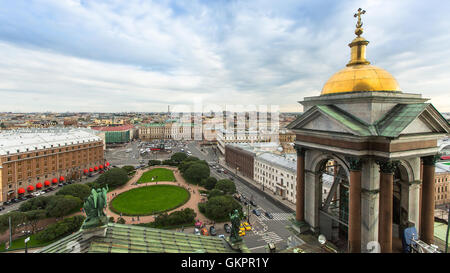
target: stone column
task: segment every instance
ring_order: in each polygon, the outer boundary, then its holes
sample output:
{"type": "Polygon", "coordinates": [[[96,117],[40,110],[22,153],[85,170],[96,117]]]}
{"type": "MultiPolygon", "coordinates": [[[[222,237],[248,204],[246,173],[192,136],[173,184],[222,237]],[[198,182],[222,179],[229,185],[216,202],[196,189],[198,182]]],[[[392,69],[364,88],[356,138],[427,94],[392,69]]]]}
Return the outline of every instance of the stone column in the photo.
{"type": "Polygon", "coordinates": [[[421,220],[420,239],[429,244],[434,243],[434,220],[435,198],[435,165],[436,157],[434,156],[423,157],[423,171],[422,194],[421,220]]]}
{"type": "Polygon", "coordinates": [[[349,202],[348,233],[348,251],[351,253],[361,253],[361,172],[362,164],[361,159],[357,158],[346,158],[350,166],[350,177],[349,202]]]}
{"type": "Polygon", "coordinates": [[[305,209],[304,211],[305,203],[305,148],[301,147],[301,146],[296,144],[294,147],[296,149],[297,155],[297,174],[296,197],[296,220],[300,222],[305,220],[305,209]]]}
{"type": "Polygon", "coordinates": [[[383,160],[378,162],[380,169],[380,187],[379,210],[379,234],[378,238],[380,245],[382,253],[392,253],[392,229],[393,221],[392,223],[393,213],[393,179],[395,170],[398,165],[398,161],[383,160]]]}

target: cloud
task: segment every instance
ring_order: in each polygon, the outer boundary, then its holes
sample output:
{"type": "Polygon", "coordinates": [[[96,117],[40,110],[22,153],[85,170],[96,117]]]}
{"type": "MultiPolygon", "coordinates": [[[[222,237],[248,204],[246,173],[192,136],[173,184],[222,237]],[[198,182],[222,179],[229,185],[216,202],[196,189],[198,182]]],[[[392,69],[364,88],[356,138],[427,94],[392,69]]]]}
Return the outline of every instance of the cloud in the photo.
{"type": "Polygon", "coordinates": [[[367,57],[373,64],[384,68],[394,75],[405,92],[422,93],[441,111],[450,111],[450,101],[444,99],[450,79],[446,75],[450,65],[449,51],[450,45],[449,22],[446,18],[450,5],[439,1],[311,1],[218,1],[78,1],[72,0],[22,1],[16,0],[0,6],[0,95],[4,102],[4,111],[165,111],[168,105],[190,104],[200,101],[206,104],[279,104],[282,111],[302,111],[298,101],[304,97],[318,95],[325,81],[348,62],[350,50],[347,45],[354,37],[354,12],[359,6],[368,10],[363,19],[365,31],[363,36],[370,41],[367,57]]]}

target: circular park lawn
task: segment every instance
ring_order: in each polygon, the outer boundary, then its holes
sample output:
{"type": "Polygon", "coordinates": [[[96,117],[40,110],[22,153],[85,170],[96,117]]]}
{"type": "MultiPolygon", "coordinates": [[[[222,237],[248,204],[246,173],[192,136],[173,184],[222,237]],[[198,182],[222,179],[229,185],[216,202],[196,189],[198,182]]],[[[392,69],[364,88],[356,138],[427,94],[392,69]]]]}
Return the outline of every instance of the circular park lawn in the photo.
{"type": "Polygon", "coordinates": [[[111,201],[110,206],[111,210],[118,214],[122,213],[123,215],[136,216],[152,215],[161,212],[172,210],[186,203],[190,197],[190,193],[185,189],[181,187],[169,185],[156,185],[152,186],[149,186],[137,188],[121,193],[111,201]]]}
{"type": "Polygon", "coordinates": [[[172,170],[164,168],[154,168],[142,174],[142,175],[137,182],[138,183],[156,182],[159,181],[176,181],[175,177],[172,170]]]}

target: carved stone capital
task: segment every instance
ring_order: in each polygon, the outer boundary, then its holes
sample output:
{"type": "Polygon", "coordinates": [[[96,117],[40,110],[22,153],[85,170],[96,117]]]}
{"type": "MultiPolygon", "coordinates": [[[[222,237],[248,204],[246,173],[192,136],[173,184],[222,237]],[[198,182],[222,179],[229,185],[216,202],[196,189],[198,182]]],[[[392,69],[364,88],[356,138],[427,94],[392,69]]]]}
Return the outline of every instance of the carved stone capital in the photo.
{"type": "Polygon", "coordinates": [[[400,163],[398,160],[378,160],[375,162],[379,165],[381,174],[382,173],[388,173],[386,174],[394,173],[396,169],[400,163]]]}
{"type": "Polygon", "coordinates": [[[356,157],[345,157],[346,161],[348,162],[350,167],[350,171],[361,171],[363,162],[362,158],[356,157]]]}
{"type": "Polygon", "coordinates": [[[297,156],[301,156],[304,157],[306,149],[307,148],[302,147],[301,145],[295,144],[294,145],[294,149],[296,150],[297,154],[297,156]]]}

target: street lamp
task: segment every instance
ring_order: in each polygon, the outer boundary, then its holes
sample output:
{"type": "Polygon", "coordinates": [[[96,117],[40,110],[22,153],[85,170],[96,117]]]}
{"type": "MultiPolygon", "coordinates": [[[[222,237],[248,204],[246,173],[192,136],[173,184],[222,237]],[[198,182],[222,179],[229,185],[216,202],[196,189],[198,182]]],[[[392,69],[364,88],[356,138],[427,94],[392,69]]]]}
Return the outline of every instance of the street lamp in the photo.
{"type": "Polygon", "coordinates": [[[27,253],[27,244],[30,239],[30,237],[28,237],[24,240],[25,244],[25,253],[27,253]]]}
{"type": "Polygon", "coordinates": [[[447,220],[448,224],[446,234],[445,253],[448,253],[448,240],[450,228],[450,206],[447,205],[448,214],[448,218],[447,220]]]}

